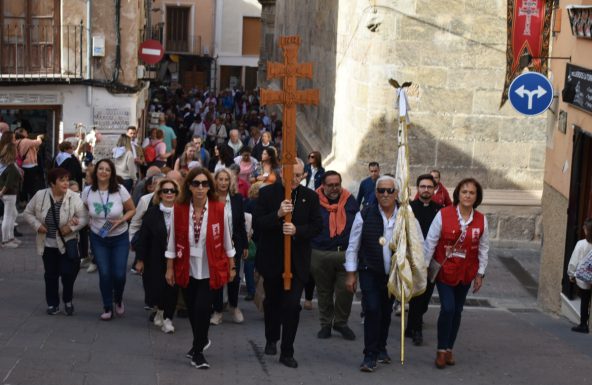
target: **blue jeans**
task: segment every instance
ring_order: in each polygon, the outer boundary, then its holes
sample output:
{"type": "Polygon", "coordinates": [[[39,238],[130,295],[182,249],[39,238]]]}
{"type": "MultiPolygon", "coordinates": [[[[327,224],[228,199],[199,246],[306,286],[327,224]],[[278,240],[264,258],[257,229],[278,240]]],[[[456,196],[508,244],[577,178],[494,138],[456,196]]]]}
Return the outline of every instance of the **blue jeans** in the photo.
{"type": "Polygon", "coordinates": [[[114,303],[121,303],[126,280],[127,263],[129,252],[129,238],[128,231],[120,235],[102,238],[90,230],[90,242],[95,261],[99,270],[100,287],[104,308],[107,312],[112,309],[114,303]]]}
{"type": "Polygon", "coordinates": [[[364,311],[364,355],[376,358],[379,352],[386,352],[387,341],[391,320],[394,298],[389,296],[387,286],[388,276],[384,274],[379,274],[368,271],[359,271],[359,278],[360,288],[362,292],[362,303],[364,311]]]}
{"type": "Polygon", "coordinates": [[[452,350],[460,325],[463,308],[470,285],[464,285],[460,283],[454,287],[440,282],[436,282],[440,299],[441,307],[437,324],[438,336],[438,350],[452,350]]]}
{"type": "Polygon", "coordinates": [[[253,296],[255,295],[256,289],[254,278],[254,275],[255,265],[254,261],[244,260],[243,262],[243,266],[245,278],[246,283],[247,293],[253,296]]]}

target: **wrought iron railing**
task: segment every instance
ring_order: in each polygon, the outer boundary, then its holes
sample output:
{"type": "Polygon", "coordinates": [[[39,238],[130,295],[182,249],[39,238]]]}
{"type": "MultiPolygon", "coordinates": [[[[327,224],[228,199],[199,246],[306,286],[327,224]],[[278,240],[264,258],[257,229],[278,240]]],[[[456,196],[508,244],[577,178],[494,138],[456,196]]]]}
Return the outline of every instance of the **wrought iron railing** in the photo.
{"type": "Polygon", "coordinates": [[[29,80],[48,81],[61,81],[83,78],[83,67],[87,65],[84,53],[86,48],[83,44],[83,38],[84,28],[82,24],[76,25],[48,25],[0,24],[0,82],[29,80]]]}

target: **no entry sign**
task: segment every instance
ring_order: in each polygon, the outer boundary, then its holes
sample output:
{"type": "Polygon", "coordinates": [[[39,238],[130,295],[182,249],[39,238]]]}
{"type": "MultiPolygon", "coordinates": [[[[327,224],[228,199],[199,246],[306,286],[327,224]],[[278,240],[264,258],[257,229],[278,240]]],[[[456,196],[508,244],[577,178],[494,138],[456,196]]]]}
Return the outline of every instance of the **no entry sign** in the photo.
{"type": "Polygon", "coordinates": [[[158,63],[162,59],[164,55],[164,51],[163,47],[159,41],[155,40],[147,40],[140,44],[139,51],[139,56],[142,61],[150,65],[158,63]]]}

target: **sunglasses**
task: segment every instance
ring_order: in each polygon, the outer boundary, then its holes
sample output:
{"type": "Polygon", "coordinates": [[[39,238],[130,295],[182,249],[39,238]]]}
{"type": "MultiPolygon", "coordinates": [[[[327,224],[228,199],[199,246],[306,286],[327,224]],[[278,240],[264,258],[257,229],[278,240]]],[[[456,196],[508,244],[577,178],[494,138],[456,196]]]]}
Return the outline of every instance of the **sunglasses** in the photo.
{"type": "Polygon", "coordinates": [[[385,192],[389,194],[389,195],[394,193],[396,191],[395,188],[377,188],[376,191],[380,194],[384,194],[385,192]]]}
{"type": "Polygon", "coordinates": [[[205,180],[205,181],[192,180],[190,183],[190,186],[196,188],[200,187],[207,188],[209,187],[209,181],[205,180]]]}
{"type": "Polygon", "coordinates": [[[178,192],[178,190],[174,189],[169,189],[166,188],[161,190],[161,192],[164,194],[177,194],[178,192]]]}
{"type": "Polygon", "coordinates": [[[316,157],[312,154],[307,157],[310,158],[314,159],[316,157]]]}

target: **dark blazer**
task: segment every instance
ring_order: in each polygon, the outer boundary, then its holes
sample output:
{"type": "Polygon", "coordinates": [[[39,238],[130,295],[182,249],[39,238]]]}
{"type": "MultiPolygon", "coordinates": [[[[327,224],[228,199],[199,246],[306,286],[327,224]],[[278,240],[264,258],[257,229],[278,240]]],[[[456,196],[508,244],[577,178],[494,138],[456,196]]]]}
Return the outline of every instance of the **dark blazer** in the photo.
{"type": "MultiPolygon", "coordinates": [[[[322,182],[322,178],[326,170],[322,167],[320,167],[315,175],[314,183],[314,187],[315,189],[319,188],[322,182]]],[[[309,184],[312,173],[311,165],[307,164],[304,168],[304,172],[307,174],[306,179],[306,187],[309,184]]]]}
{"type": "MultiPolygon", "coordinates": [[[[253,216],[253,223],[255,231],[260,235],[257,244],[256,269],[264,277],[281,277],[284,269],[283,259],[284,255],[284,238],[282,230],[283,219],[278,218],[277,212],[284,197],[284,186],[280,183],[276,183],[261,188],[253,216]]],[[[305,284],[308,280],[310,269],[311,247],[311,239],[320,233],[322,228],[322,218],[320,212],[320,206],[317,194],[313,191],[303,186],[299,186],[293,192],[292,197],[295,201],[295,206],[291,222],[296,226],[296,234],[292,238],[292,274],[305,284]]]]}
{"type": "Polygon", "coordinates": [[[233,233],[232,239],[236,253],[236,258],[241,258],[243,250],[248,248],[248,243],[246,231],[245,222],[243,200],[242,196],[239,194],[235,194],[230,196],[231,209],[232,215],[232,235],[233,233]]]}
{"type": "Polygon", "coordinates": [[[146,293],[147,304],[160,303],[163,290],[164,277],[166,272],[166,260],[164,255],[167,248],[167,232],[163,214],[158,205],[153,205],[148,208],[143,218],[136,245],[136,258],[144,262],[144,272],[142,276],[146,293]]]}

